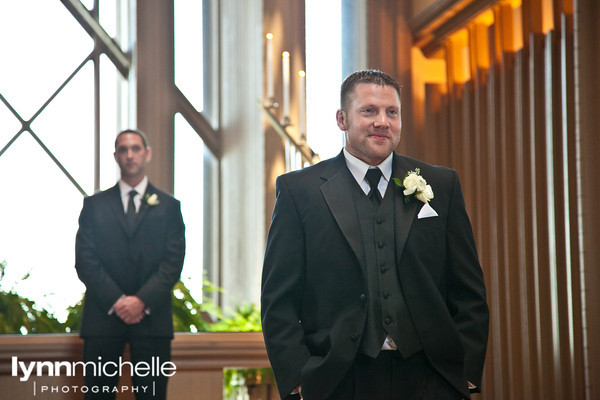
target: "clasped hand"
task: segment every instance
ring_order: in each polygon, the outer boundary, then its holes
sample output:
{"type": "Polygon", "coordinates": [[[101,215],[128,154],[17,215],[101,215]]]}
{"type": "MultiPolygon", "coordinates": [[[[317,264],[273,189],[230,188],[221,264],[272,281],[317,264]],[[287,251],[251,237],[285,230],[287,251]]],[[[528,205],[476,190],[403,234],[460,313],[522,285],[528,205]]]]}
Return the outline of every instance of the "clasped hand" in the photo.
{"type": "Polygon", "coordinates": [[[140,322],[144,318],[145,314],[144,310],[145,306],[144,302],[135,296],[124,296],[117,301],[114,306],[114,310],[117,316],[123,320],[127,324],[135,324],[140,322]]]}

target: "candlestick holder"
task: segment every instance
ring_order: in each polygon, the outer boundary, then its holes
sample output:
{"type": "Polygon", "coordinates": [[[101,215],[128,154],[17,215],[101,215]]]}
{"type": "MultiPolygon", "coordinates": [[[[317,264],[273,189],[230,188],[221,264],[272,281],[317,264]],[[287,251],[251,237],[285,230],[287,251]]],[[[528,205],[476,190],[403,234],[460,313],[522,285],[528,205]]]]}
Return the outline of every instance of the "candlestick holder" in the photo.
{"type": "Polygon", "coordinates": [[[284,116],[280,123],[285,128],[289,126],[291,126],[291,121],[289,116],[284,116]]]}
{"type": "Polygon", "coordinates": [[[264,99],[263,104],[264,107],[271,110],[272,109],[277,109],[279,108],[279,104],[276,102],[274,98],[270,97],[264,99]]]}

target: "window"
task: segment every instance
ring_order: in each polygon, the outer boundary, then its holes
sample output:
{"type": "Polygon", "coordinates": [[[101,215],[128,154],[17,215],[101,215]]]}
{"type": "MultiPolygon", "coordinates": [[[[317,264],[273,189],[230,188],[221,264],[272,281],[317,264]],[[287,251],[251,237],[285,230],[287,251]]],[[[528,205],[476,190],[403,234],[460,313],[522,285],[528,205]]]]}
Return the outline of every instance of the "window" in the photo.
{"type": "Polygon", "coordinates": [[[218,251],[216,245],[218,222],[218,161],[202,138],[217,134],[207,126],[216,126],[216,100],[214,94],[216,80],[212,78],[217,68],[211,62],[216,45],[210,42],[213,13],[213,2],[209,0],[174,0],[174,47],[175,84],[183,97],[193,107],[193,111],[188,107],[181,107],[176,114],[174,123],[175,147],[174,194],[182,202],[182,212],[186,227],[186,256],[181,279],[197,302],[202,302],[203,277],[214,283],[218,283],[217,259],[218,251]]]}
{"type": "Polygon", "coordinates": [[[327,2],[316,0],[306,0],[305,5],[306,36],[307,132],[307,140],[310,147],[323,159],[337,155],[343,145],[343,136],[336,124],[335,114],[340,105],[339,96],[341,83],[345,77],[356,70],[365,68],[366,52],[366,0],[332,0],[327,2]]]}
{"type": "Polygon", "coordinates": [[[197,111],[202,112],[204,108],[203,77],[204,76],[203,59],[203,1],[191,0],[175,0],[174,5],[174,12],[175,76],[175,82],[177,86],[184,94],[197,111]]]}
{"type": "Polygon", "coordinates": [[[186,228],[186,255],[181,279],[197,302],[202,302],[203,277],[214,283],[219,281],[216,260],[218,252],[216,245],[218,219],[218,187],[217,183],[218,175],[218,161],[204,144],[198,133],[194,130],[179,113],[175,115],[175,195],[182,203],[182,212],[186,228]]]}
{"type": "Polygon", "coordinates": [[[323,159],[329,158],[336,155],[340,151],[343,137],[336,123],[335,115],[339,105],[339,90],[342,80],[342,47],[341,8],[342,0],[331,0],[326,2],[317,0],[306,0],[305,4],[306,42],[307,128],[307,141],[310,147],[323,159]],[[328,60],[325,64],[322,60],[328,60]]]}
{"type": "Polygon", "coordinates": [[[116,175],[114,162],[103,165],[100,160],[111,160],[115,132],[129,125],[128,73],[129,62],[124,49],[128,47],[129,0],[103,1],[99,12],[101,23],[92,17],[92,0],[83,3],[42,0],[21,0],[0,3],[0,16],[0,53],[3,61],[0,65],[0,184],[4,191],[0,208],[0,259],[7,261],[6,277],[3,281],[4,288],[12,288],[55,314],[61,320],[66,318],[66,307],[74,304],[80,299],[84,289],[74,270],[74,243],[82,197],[114,184],[116,175]],[[101,43],[110,45],[97,46],[87,30],[101,43]],[[28,273],[30,278],[21,280],[28,273]]]}

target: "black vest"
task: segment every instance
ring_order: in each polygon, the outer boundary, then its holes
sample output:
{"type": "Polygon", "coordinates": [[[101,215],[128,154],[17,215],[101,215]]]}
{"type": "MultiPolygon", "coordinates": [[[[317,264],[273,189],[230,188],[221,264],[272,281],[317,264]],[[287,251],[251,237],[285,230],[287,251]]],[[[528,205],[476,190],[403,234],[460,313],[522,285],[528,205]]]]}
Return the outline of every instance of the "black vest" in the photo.
{"type": "Polygon", "coordinates": [[[368,309],[367,320],[360,347],[361,352],[373,358],[377,357],[387,334],[392,338],[403,357],[406,358],[422,349],[404,299],[402,288],[397,272],[397,264],[395,247],[394,210],[395,201],[404,201],[400,196],[396,196],[395,186],[390,182],[385,195],[379,207],[375,206],[358,185],[355,185],[354,203],[356,207],[363,239],[365,260],[362,260],[367,269],[366,274],[368,282],[368,309]]]}

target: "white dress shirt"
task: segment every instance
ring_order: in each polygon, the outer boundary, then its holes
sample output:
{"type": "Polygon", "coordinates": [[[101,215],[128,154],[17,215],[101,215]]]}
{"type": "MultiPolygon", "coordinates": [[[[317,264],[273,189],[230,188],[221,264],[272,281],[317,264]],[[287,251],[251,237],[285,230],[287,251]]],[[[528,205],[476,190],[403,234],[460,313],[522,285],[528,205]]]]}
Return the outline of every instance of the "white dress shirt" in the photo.
{"type": "Polygon", "coordinates": [[[119,187],[124,210],[126,214],[129,200],[129,194],[131,190],[135,190],[137,193],[134,198],[134,203],[136,207],[136,214],[139,210],[142,202],[142,198],[146,191],[148,184],[148,178],[146,175],[139,184],[134,187],[132,187],[126,183],[121,179],[117,182],[119,187]]]}
{"type": "Polygon", "coordinates": [[[351,154],[344,148],[344,155],[346,160],[346,164],[351,173],[366,195],[370,190],[370,186],[366,178],[366,174],[368,169],[377,167],[381,170],[382,174],[378,185],[378,189],[382,198],[384,197],[388,184],[391,178],[393,153],[388,156],[383,162],[376,166],[372,166],[357,158],[351,154]]]}

